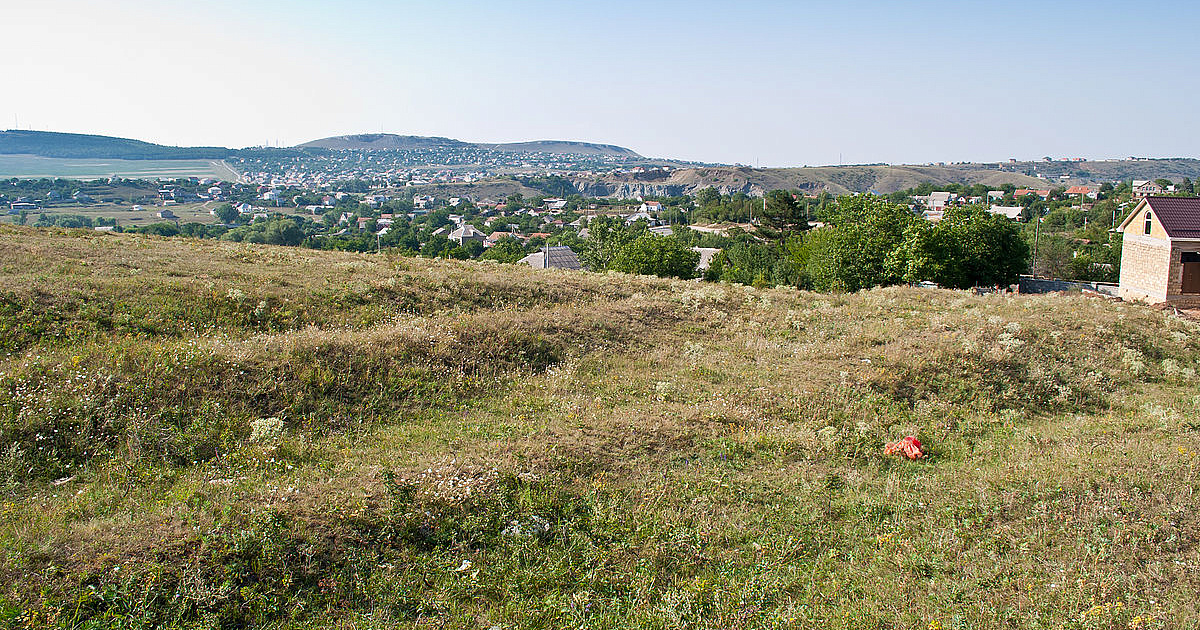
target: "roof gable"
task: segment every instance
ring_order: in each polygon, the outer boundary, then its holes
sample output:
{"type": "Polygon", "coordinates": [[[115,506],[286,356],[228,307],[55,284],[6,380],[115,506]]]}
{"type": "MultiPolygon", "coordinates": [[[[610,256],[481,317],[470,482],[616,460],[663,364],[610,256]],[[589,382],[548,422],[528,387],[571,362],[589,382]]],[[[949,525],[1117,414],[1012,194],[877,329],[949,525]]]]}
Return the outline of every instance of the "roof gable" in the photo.
{"type": "Polygon", "coordinates": [[[1145,201],[1164,228],[1170,238],[1175,239],[1193,239],[1200,238],[1200,198],[1194,197],[1147,197],[1145,201]]]}
{"type": "Polygon", "coordinates": [[[1119,230],[1124,231],[1131,221],[1140,216],[1147,207],[1170,239],[1200,239],[1200,197],[1162,197],[1150,196],[1142,199],[1120,225],[1119,230]]]}

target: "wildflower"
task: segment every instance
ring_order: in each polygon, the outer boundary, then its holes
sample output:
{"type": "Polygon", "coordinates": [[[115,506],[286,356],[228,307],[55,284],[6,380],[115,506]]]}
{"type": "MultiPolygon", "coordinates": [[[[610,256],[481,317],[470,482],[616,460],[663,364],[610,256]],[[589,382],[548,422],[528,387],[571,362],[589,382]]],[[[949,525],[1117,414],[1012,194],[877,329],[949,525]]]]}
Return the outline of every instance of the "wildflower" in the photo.
{"type": "Polygon", "coordinates": [[[261,418],[251,421],[251,431],[250,442],[276,442],[281,437],[283,429],[283,421],[277,417],[270,417],[266,418],[261,418]]]}

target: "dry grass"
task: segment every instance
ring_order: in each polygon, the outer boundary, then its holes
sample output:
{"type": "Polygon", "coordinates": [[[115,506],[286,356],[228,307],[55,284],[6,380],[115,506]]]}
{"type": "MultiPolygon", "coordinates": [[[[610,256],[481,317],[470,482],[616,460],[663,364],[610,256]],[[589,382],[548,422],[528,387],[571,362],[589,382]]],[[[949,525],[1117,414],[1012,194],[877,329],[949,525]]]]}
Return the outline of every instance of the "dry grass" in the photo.
{"type": "Polygon", "coordinates": [[[515,267],[150,238],[0,228],[0,304],[9,355],[0,360],[0,445],[19,444],[2,469],[8,495],[0,508],[5,618],[10,625],[88,627],[272,625],[282,627],[691,627],[1194,628],[1200,624],[1196,500],[1198,486],[1200,326],[1167,312],[1079,297],[1004,297],[896,288],[833,296],[604,274],[546,273],[515,267]],[[908,433],[927,443],[931,457],[915,463],[882,456],[882,444],[908,433]]]}

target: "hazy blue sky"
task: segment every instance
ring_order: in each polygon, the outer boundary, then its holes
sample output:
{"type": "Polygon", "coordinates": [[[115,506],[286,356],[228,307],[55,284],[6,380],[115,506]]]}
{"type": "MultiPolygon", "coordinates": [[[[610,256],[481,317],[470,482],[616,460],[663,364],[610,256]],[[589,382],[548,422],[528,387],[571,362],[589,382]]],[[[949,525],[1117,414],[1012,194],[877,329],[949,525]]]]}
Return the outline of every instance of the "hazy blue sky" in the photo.
{"type": "Polygon", "coordinates": [[[1023,159],[1053,157],[1199,156],[1200,11],[1194,1],[955,1],[889,2],[542,1],[220,0],[17,0],[4,8],[0,42],[0,127],[31,128],[128,136],[167,144],[241,146],[271,143],[293,144],[329,135],[377,131],[489,141],[568,139],[621,144],[650,156],[769,165],[1023,159]]]}

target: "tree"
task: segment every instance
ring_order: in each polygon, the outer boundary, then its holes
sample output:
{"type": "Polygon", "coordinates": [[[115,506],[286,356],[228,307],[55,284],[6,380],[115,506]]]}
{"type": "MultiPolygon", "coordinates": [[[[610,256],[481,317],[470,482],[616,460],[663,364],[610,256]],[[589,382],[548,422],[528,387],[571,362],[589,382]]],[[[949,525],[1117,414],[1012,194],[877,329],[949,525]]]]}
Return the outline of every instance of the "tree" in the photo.
{"type": "Polygon", "coordinates": [[[759,222],[761,227],[767,229],[759,231],[766,232],[768,236],[780,236],[785,237],[790,234],[806,230],[808,226],[808,220],[806,208],[797,202],[792,193],[784,190],[772,190],[766,194],[764,205],[759,222]]]}
{"type": "Polygon", "coordinates": [[[707,187],[700,190],[695,194],[696,203],[700,208],[719,204],[721,200],[721,195],[713,187],[707,187]]]}
{"type": "Polygon", "coordinates": [[[421,255],[430,258],[437,257],[450,249],[450,243],[448,238],[442,234],[431,236],[421,248],[421,255]]]}
{"type": "Polygon", "coordinates": [[[521,209],[524,204],[523,196],[519,193],[513,193],[506,198],[505,211],[512,212],[521,209]]]}
{"type": "Polygon", "coordinates": [[[239,218],[239,212],[232,204],[226,203],[218,206],[215,210],[216,217],[224,224],[232,224],[239,218]]]}
{"type": "Polygon", "coordinates": [[[613,264],[621,249],[641,236],[649,234],[645,222],[639,221],[630,226],[626,226],[620,217],[608,216],[595,217],[588,225],[589,235],[586,248],[579,252],[581,260],[592,270],[614,269],[613,264]]]}
{"type": "Polygon", "coordinates": [[[807,275],[815,289],[822,291],[838,290],[851,291],[900,282],[902,275],[899,265],[887,265],[888,256],[905,241],[907,227],[919,220],[908,208],[871,195],[862,194],[838,198],[836,204],[825,210],[824,216],[832,225],[805,236],[808,249],[807,275]]]}
{"type": "Polygon", "coordinates": [[[517,239],[510,237],[505,237],[500,239],[491,247],[486,250],[481,258],[507,263],[514,263],[525,257],[525,251],[517,239]]]}
{"type": "Polygon", "coordinates": [[[686,279],[695,277],[700,254],[681,244],[673,238],[644,234],[620,248],[613,259],[610,268],[614,270],[629,273],[686,279]]]}
{"type": "Polygon", "coordinates": [[[298,245],[304,237],[304,233],[292,219],[279,219],[269,222],[263,231],[263,237],[266,243],[278,245],[286,245],[293,246],[298,245]]]}
{"type": "Polygon", "coordinates": [[[904,242],[889,257],[887,265],[906,282],[929,280],[945,287],[962,288],[1011,284],[1026,268],[1029,250],[1016,225],[1006,217],[988,212],[980,207],[949,208],[936,225],[920,221],[912,223],[906,228],[904,242]]]}

